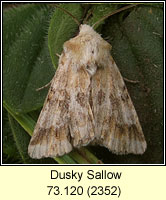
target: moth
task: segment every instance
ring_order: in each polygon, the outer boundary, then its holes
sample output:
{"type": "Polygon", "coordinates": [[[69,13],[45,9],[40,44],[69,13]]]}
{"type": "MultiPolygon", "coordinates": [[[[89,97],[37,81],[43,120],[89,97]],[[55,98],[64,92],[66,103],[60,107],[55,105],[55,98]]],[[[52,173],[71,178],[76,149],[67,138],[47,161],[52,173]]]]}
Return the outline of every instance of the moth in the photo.
{"type": "Polygon", "coordinates": [[[127,154],[131,153],[136,154],[143,154],[146,149],[146,143],[142,129],[135,109],[119,70],[111,55],[110,56],[111,45],[100,36],[91,26],[85,24],[80,26],[79,34],[75,37],[64,43],[63,47],[63,51],[60,57],[58,68],[54,76],[42,110],[39,117],[32,137],[28,149],[30,157],[39,159],[43,157],[54,157],[61,156],[70,152],[73,148],[77,148],[91,144],[97,144],[106,147],[112,152],[118,154],[127,154]]]}

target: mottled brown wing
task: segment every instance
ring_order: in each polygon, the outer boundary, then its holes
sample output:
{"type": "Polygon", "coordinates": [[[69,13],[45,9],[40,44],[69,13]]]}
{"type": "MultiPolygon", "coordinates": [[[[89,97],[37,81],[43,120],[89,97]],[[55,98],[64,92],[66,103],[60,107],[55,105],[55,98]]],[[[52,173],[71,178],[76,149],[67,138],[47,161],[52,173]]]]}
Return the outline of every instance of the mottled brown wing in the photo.
{"type": "Polygon", "coordinates": [[[46,99],[38,120],[32,137],[28,149],[29,154],[32,158],[53,157],[60,156],[71,151],[73,147],[77,147],[81,145],[85,145],[89,143],[94,137],[94,133],[93,116],[88,102],[89,98],[89,89],[90,79],[87,72],[82,68],[78,69],[72,64],[71,59],[64,60],[67,58],[64,56],[62,56],[60,64],[53,79],[46,99]]]}
{"type": "Polygon", "coordinates": [[[94,114],[95,122],[95,132],[96,138],[95,142],[106,147],[113,152],[117,154],[126,154],[130,153],[139,154],[143,154],[146,148],[146,143],[138,117],[121,75],[115,63],[111,57],[108,61],[108,65],[104,67],[100,67],[95,74],[92,79],[92,94],[93,106],[92,110],[94,114]]]}
{"type": "Polygon", "coordinates": [[[88,73],[83,66],[79,68],[77,73],[73,70],[70,74],[71,77],[68,80],[68,89],[70,92],[70,98],[71,98],[69,106],[69,111],[70,119],[69,128],[72,140],[72,143],[74,147],[78,147],[86,145],[91,142],[94,138],[95,134],[94,133],[95,128],[94,127],[94,119],[92,111],[89,103],[90,87],[90,77],[88,73]]]}

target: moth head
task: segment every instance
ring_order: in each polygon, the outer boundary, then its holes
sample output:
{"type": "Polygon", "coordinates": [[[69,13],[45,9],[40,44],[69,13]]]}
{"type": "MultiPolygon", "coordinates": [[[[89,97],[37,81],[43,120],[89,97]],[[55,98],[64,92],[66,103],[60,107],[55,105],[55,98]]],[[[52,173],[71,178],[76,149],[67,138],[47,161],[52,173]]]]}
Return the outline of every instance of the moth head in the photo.
{"type": "Polygon", "coordinates": [[[102,38],[91,26],[85,24],[80,26],[80,30],[79,34],[75,37],[71,39],[64,44],[64,52],[65,50],[67,54],[68,52],[74,63],[80,63],[80,65],[85,66],[89,65],[89,63],[97,64],[99,65],[103,65],[103,63],[105,63],[108,58],[109,54],[110,56],[111,45],[102,38]]]}
{"type": "Polygon", "coordinates": [[[81,34],[86,34],[91,32],[95,32],[92,27],[86,24],[81,24],[79,28],[80,31],[78,32],[81,34]]]}
{"type": "Polygon", "coordinates": [[[111,45],[103,39],[101,37],[93,28],[102,21],[113,15],[118,13],[122,11],[138,5],[139,4],[131,4],[133,5],[126,6],[107,14],[100,19],[94,24],[91,26],[85,24],[81,26],[79,20],[68,11],[62,7],[57,5],[55,6],[60,9],[73,18],[73,19],[78,26],[80,26],[80,31],[78,35],[74,38],[71,39],[64,44],[64,53],[68,53],[68,55],[70,58],[72,57],[73,62],[77,63],[77,62],[82,65],[86,65],[90,62],[94,64],[102,65],[106,62],[106,58],[110,55],[111,45]]]}
{"type": "MultiPolygon", "coordinates": [[[[104,16],[94,24],[93,25],[92,27],[86,24],[80,25],[80,30],[79,34],[75,37],[71,39],[64,44],[64,52],[68,54],[71,59],[72,57],[73,63],[79,63],[80,65],[87,66],[90,62],[94,64],[96,64],[100,66],[104,66],[108,57],[109,56],[110,56],[111,45],[102,38],[93,28],[102,21],[115,14],[122,11],[123,10],[128,9],[132,7],[137,5],[138,4],[134,4],[127,6],[113,12],[104,16]]],[[[78,20],[71,14],[66,10],[57,6],[67,14],[71,16],[75,22],[79,25],[80,24],[78,20]]]]}

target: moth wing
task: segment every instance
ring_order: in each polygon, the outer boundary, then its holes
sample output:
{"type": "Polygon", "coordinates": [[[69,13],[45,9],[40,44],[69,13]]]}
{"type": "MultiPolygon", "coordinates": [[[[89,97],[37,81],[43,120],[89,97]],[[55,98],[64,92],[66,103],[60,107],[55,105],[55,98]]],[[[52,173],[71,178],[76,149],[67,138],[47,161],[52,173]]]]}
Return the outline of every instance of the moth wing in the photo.
{"type": "Polygon", "coordinates": [[[67,71],[64,67],[59,67],[56,72],[52,80],[50,88],[37,122],[32,136],[28,148],[28,152],[30,157],[38,159],[44,157],[51,157],[60,156],[71,151],[72,150],[72,146],[70,142],[70,138],[68,126],[68,111],[66,108],[68,104],[66,88],[67,78],[67,71]]]}
{"type": "Polygon", "coordinates": [[[78,147],[87,145],[88,144],[93,140],[95,136],[94,131],[95,130],[94,123],[94,118],[89,101],[90,91],[90,77],[88,73],[84,67],[80,67],[76,73],[73,69],[71,74],[70,72],[70,77],[68,81],[68,90],[70,91],[71,95],[71,99],[69,107],[70,122],[69,125],[70,132],[72,139],[72,143],[74,147],[78,147]]]}
{"type": "Polygon", "coordinates": [[[97,143],[106,147],[113,152],[117,154],[126,154],[130,153],[137,154],[143,154],[146,148],[146,143],[140,123],[137,114],[122,77],[115,63],[111,57],[106,66],[99,68],[95,74],[92,79],[92,89],[93,111],[96,123],[95,127],[96,141],[97,143]]]}
{"type": "Polygon", "coordinates": [[[29,155],[33,158],[52,157],[60,156],[71,151],[73,146],[76,147],[88,144],[94,137],[94,132],[93,117],[91,109],[88,100],[90,79],[87,72],[82,69],[77,71],[74,64],[71,64],[71,60],[62,55],[62,58],[59,66],[53,79],[46,99],[38,120],[32,137],[29,144],[28,151],[29,155]]]}

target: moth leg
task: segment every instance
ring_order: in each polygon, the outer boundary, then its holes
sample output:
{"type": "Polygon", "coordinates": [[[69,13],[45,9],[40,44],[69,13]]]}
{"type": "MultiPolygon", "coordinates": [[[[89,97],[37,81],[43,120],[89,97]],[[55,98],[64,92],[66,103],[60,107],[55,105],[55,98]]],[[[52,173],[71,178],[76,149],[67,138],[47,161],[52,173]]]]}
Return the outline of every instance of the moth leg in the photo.
{"type": "Polygon", "coordinates": [[[56,55],[56,56],[60,58],[60,56],[57,52],[56,55]]]}
{"type": "Polygon", "coordinates": [[[135,83],[133,84],[138,83],[140,82],[136,80],[131,80],[124,77],[123,76],[124,81],[131,83],[135,83]]]}
{"type": "Polygon", "coordinates": [[[52,79],[50,82],[45,85],[41,87],[36,89],[36,91],[39,91],[45,88],[46,88],[51,85],[52,81],[52,79]]]}

